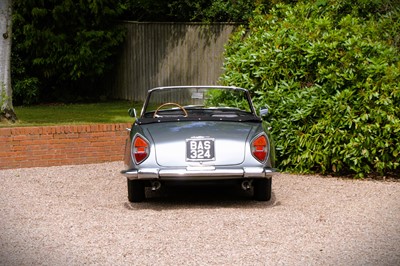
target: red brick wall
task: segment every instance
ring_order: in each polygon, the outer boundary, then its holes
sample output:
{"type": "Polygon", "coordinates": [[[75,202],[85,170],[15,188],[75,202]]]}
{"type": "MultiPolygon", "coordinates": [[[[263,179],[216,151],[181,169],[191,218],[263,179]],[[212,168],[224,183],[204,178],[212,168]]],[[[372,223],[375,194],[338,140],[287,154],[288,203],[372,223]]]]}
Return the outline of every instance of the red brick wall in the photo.
{"type": "Polygon", "coordinates": [[[0,169],[50,166],[74,164],[80,164],[97,163],[123,160],[125,142],[129,134],[126,128],[130,128],[131,124],[128,123],[124,124],[108,124],[55,126],[35,127],[0,128],[0,169]]]}

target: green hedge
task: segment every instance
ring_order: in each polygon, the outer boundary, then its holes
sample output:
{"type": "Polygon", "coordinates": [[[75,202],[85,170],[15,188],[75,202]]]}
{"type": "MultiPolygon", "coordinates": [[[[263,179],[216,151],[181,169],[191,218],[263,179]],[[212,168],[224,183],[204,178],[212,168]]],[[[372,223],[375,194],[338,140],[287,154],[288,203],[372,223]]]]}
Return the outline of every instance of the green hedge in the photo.
{"type": "Polygon", "coordinates": [[[276,145],[278,166],[281,170],[305,173],[340,174],[353,174],[360,177],[370,174],[399,174],[400,136],[400,63],[399,52],[400,12],[394,9],[378,15],[365,14],[361,17],[359,12],[339,12],[343,5],[328,5],[323,0],[316,4],[278,5],[267,15],[257,11],[248,28],[242,28],[231,40],[226,49],[225,73],[221,78],[221,82],[226,85],[242,86],[251,90],[256,106],[267,106],[271,109],[268,119],[276,145]]]}

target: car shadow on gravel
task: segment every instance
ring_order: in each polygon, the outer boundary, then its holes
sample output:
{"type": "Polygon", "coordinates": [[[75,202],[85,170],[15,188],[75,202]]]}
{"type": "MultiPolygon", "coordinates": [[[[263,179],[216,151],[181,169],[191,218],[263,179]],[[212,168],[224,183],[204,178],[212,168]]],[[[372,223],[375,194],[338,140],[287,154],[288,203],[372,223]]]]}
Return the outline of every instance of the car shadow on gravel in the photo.
{"type": "Polygon", "coordinates": [[[264,208],[262,209],[276,206],[280,204],[276,199],[273,190],[271,200],[266,202],[256,201],[253,198],[253,190],[244,191],[238,186],[211,186],[203,185],[201,186],[181,186],[163,187],[156,191],[151,191],[151,189],[146,189],[146,201],[139,203],[133,203],[127,202],[123,205],[129,210],[146,209],[162,210],[169,209],[183,209],[192,208],[197,209],[214,207],[223,208],[264,208]]]}

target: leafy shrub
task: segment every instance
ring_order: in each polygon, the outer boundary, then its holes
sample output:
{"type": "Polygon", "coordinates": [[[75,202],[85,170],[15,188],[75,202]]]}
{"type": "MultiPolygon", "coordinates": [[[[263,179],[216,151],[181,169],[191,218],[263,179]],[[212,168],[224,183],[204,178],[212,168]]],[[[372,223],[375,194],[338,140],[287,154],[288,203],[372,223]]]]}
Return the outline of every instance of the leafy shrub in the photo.
{"type": "Polygon", "coordinates": [[[378,16],[367,15],[363,17],[348,13],[343,14],[337,11],[344,5],[325,4],[325,0],[316,3],[300,3],[295,6],[277,5],[267,16],[257,11],[248,29],[242,28],[232,39],[226,48],[224,68],[225,72],[221,78],[222,84],[240,86],[250,89],[257,107],[268,105],[271,111],[268,122],[271,127],[277,150],[277,162],[282,170],[307,173],[314,172],[319,173],[354,174],[360,178],[372,172],[382,175],[399,172],[400,138],[400,62],[398,45],[399,11],[394,9],[378,16]]]}
{"type": "Polygon", "coordinates": [[[18,106],[19,105],[29,105],[33,104],[38,103],[39,99],[40,89],[40,83],[38,78],[28,76],[22,60],[17,54],[13,54],[12,63],[12,90],[13,104],[18,106]]]}
{"type": "Polygon", "coordinates": [[[38,103],[39,98],[40,84],[38,78],[34,77],[25,77],[24,79],[20,79],[14,82],[13,91],[13,97],[14,101],[13,101],[15,105],[30,105],[38,103]]]}

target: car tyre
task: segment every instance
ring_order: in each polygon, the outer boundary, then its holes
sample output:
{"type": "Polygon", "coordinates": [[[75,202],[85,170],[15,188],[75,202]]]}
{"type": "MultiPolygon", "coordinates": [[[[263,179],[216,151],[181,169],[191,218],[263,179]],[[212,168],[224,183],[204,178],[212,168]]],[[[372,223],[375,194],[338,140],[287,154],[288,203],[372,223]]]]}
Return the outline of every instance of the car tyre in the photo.
{"type": "Polygon", "coordinates": [[[145,187],[143,181],[139,180],[129,180],[128,178],[127,182],[128,192],[128,200],[131,202],[142,202],[144,199],[145,201],[145,187]]]}
{"type": "Polygon", "coordinates": [[[254,196],[255,200],[260,201],[268,201],[271,199],[272,189],[272,178],[267,178],[269,179],[264,178],[266,179],[258,179],[254,180],[254,196]]]}

